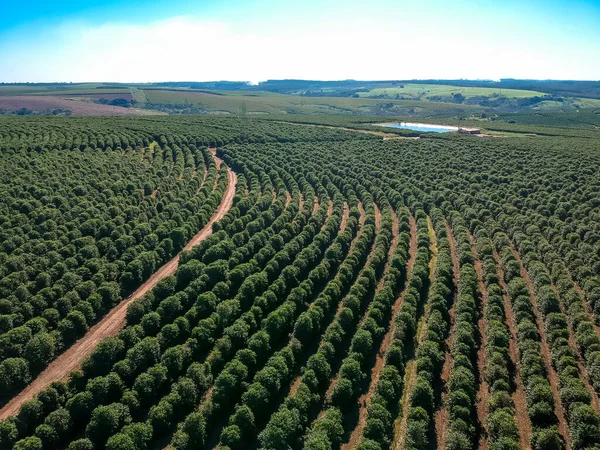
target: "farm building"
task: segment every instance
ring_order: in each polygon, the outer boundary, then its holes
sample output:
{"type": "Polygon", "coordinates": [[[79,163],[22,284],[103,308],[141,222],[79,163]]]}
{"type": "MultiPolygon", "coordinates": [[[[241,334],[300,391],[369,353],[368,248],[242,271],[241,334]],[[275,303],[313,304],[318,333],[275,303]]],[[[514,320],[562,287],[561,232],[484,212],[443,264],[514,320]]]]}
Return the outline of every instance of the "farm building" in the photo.
{"type": "Polygon", "coordinates": [[[458,129],[458,133],[467,134],[480,134],[481,132],[479,128],[467,128],[461,127],[458,129]]]}

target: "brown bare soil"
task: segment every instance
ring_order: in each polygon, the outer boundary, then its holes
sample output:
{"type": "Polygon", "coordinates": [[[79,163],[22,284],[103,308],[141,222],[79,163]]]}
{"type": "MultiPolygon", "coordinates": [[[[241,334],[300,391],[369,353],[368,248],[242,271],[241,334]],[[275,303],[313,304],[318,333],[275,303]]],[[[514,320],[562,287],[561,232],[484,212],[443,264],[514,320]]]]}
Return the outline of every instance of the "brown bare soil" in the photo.
{"type": "MultiPolygon", "coordinates": [[[[51,363],[37,378],[0,410],[0,420],[16,414],[23,403],[31,399],[38,393],[56,381],[65,380],[73,370],[78,369],[82,363],[94,350],[103,338],[116,335],[125,325],[126,314],[128,305],[148,292],[162,279],[175,273],[179,263],[179,254],[160,268],[141,286],[132,294],[112,309],[110,313],[88,331],[84,337],[79,340],[51,363]]],[[[226,214],[232,206],[237,180],[235,173],[229,168],[228,173],[228,185],[220,205],[204,228],[192,238],[183,249],[188,250],[195,246],[212,234],[212,225],[226,214]]]]}
{"type": "MultiPolygon", "coordinates": [[[[405,282],[401,293],[392,306],[392,312],[388,326],[388,330],[380,346],[379,351],[376,357],[375,365],[372,369],[368,391],[359,398],[359,417],[357,425],[351,433],[348,443],[341,446],[342,450],[350,450],[356,448],[360,442],[362,436],[366,425],[367,415],[367,410],[370,404],[376,388],[382,370],[385,365],[385,356],[394,334],[394,320],[400,309],[405,293],[405,289],[412,274],[417,250],[417,234],[416,223],[413,217],[409,216],[411,236],[409,250],[409,258],[407,262],[406,271],[405,282]]],[[[394,214],[393,240],[386,264],[386,273],[391,262],[391,257],[397,245],[399,229],[398,220],[397,216],[394,214]]],[[[378,286],[379,291],[383,286],[383,276],[378,286]]]]}
{"type": "Polygon", "coordinates": [[[487,288],[483,279],[483,268],[478,253],[473,235],[468,231],[471,244],[472,253],[474,258],[474,267],[478,281],[478,287],[481,302],[480,307],[480,317],[478,321],[478,327],[480,335],[480,344],[477,353],[477,364],[479,380],[479,388],[476,397],[476,411],[481,431],[478,448],[484,450],[489,449],[487,434],[486,420],[487,414],[487,407],[490,395],[488,382],[485,375],[486,363],[486,353],[485,349],[486,335],[486,322],[484,318],[484,312],[488,302],[488,295],[487,288]]]}
{"type": "MultiPolygon", "coordinates": [[[[403,450],[405,446],[407,427],[408,412],[411,406],[410,398],[416,379],[416,358],[414,357],[407,363],[405,371],[402,396],[400,402],[400,414],[394,425],[394,437],[391,447],[395,450],[403,450]]],[[[430,242],[429,281],[430,287],[435,278],[435,273],[437,266],[437,257],[438,253],[437,238],[430,217],[427,217],[427,223],[430,242]]],[[[426,328],[426,319],[428,312],[428,308],[426,304],[424,314],[420,317],[417,328],[417,335],[416,339],[417,349],[425,336],[426,328]]],[[[432,292],[430,289],[428,295],[432,292]]]]}
{"type": "Polygon", "coordinates": [[[289,205],[291,202],[292,198],[289,192],[287,190],[286,193],[286,197],[285,208],[287,209],[289,205]]]}
{"type": "Polygon", "coordinates": [[[298,375],[291,384],[289,392],[289,397],[290,397],[294,396],[301,383],[302,379],[302,375],[298,375]]]}
{"type": "Polygon", "coordinates": [[[344,208],[341,220],[340,233],[344,232],[347,226],[347,221],[349,217],[349,208],[347,202],[344,202],[344,208]]]}
{"type": "Polygon", "coordinates": [[[312,215],[314,215],[316,214],[318,210],[320,205],[319,204],[319,198],[316,196],[314,196],[314,200],[313,205],[312,215]]]}
{"type": "Polygon", "coordinates": [[[570,439],[568,431],[568,427],[565,410],[562,404],[558,390],[559,382],[559,378],[551,363],[551,353],[547,341],[544,328],[543,320],[540,312],[538,306],[533,283],[517,251],[513,247],[512,252],[515,258],[520,263],[520,274],[528,288],[539,335],[542,337],[541,342],[541,352],[549,379],[550,383],[550,387],[554,398],[555,408],[555,413],[559,421],[558,428],[566,443],[567,449],[571,449],[570,439]]]}
{"type": "Polygon", "coordinates": [[[435,428],[437,437],[437,450],[445,450],[447,430],[449,419],[447,404],[447,383],[449,379],[452,366],[452,357],[450,349],[454,338],[455,324],[455,305],[458,293],[458,289],[460,278],[460,269],[455,239],[450,226],[446,222],[446,229],[450,248],[453,270],[453,280],[455,289],[453,303],[449,310],[450,322],[450,330],[447,338],[445,342],[446,349],[445,354],[445,360],[442,368],[441,377],[443,388],[441,396],[441,405],[434,415],[435,428]]]}
{"type": "Polygon", "coordinates": [[[23,96],[0,96],[0,109],[4,109],[9,111],[13,111],[25,108],[35,111],[59,109],[67,109],[71,111],[71,115],[76,116],[123,116],[140,115],[139,111],[135,109],[109,105],[98,104],[94,103],[68,99],[52,96],[33,96],[25,95],[23,96]]]}
{"type": "Polygon", "coordinates": [[[380,229],[381,224],[382,216],[381,212],[377,206],[376,204],[375,207],[375,226],[377,231],[376,235],[380,229]]]}
{"type": "Polygon", "coordinates": [[[508,287],[505,281],[502,262],[495,249],[493,254],[496,264],[499,283],[502,290],[504,311],[506,316],[506,322],[510,332],[509,351],[513,367],[515,368],[514,379],[515,392],[513,393],[512,398],[515,408],[515,417],[519,433],[519,440],[521,449],[528,450],[531,448],[530,443],[532,428],[531,422],[527,413],[525,391],[521,376],[521,369],[519,353],[517,342],[517,327],[511,303],[507,293],[508,287]]]}

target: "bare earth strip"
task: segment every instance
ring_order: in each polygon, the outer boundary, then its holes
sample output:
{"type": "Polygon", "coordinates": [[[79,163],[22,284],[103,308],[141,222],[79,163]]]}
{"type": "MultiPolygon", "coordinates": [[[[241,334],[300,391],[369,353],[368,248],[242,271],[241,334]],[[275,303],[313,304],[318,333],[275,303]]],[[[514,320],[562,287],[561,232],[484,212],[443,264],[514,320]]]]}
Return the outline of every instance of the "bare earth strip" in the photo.
{"type": "Polygon", "coordinates": [[[502,263],[498,253],[494,250],[493,255],[496,263],[499,282],[502,291],[506,322],[510,332],[509,351],[513,366],[515,370],[514,377],[515,392],[513,394],[512,398],[515,408],[515,417],[519,433],[520,449],[527,450],[531,448],[530,443],[532,432],[532,425],[527,412],[526,405],[526,395],[522,379],[520,374],[521,370],[519,352],[517,344],[517,327],[511,303],[507,293],[508,287],[505,281],[502,263]]]}
{"type": "Polygon", "coordinates": [[[452,356],[450,350],[454,336],[455,326],[455,306],[458,294],[458,289],[460,278],[460,269],[455,240],[450,226],[446,222],[446,229],[450,248],[453,270],[453,280],[455,289],[453,303],[449,310],[450,320],[450,330],[446,342],[445,360],[442,369],[441,377],[443,388],[441,396],[441,405],[434,415],[434,420],[437,439],[437,450],[445,450],[447,429],[449,418],[447,404],[447,384],[449,379],[452,366],[452,356]]]}
{"type": "Polygon", "coordinates": [[[349,217],[349,210],[348,203],[344,201],[344,208],[342,218],[341,220],[340,233],[344,233],[345,230],[347,225],[347,221],[349,217]]]}
{"type": "MultiPolygon", "coordinates": [[[[125,325],[126,314],[128,305],[148,292],[162,279],[175,273],[179,264],[179,254],[155,272],[142,286],[120,303],[98,323],[89,330],[84,337],[79,340],[50,364],[39,376],[18,395],[0,410],[0,420],[17,413],[23,403],[31,399],[38,393],[46,388],[53,382],[65,380],[73,370],[78,369],[82,363],[94,350],[103,338],[116,335],[125,325]]],[[[192,238],[183,249],[188,250],[197,245],[212,234],[212,224],[224,217],[232,206],[237,180],[235,173],[228,168],[228,185],[218,209],[203,229],[192,238]]]]}
{"type": "MultiPolygon", "coordinates": [[[[402,304],[408,283],[412,275],[417,249],[417,233],[416,222],[412,215],[409,217],[410,225],[410,235],[409,258],[407,262],[405,280],[402,292],[393,305],[387,332],[381,344],[377,355],[375,364],[371,372],[371,379],[368,392],[359,398],[359,415],[358,424],[352,432],[348,443],[342,446],[342,450],[349,450],[357,447],[363,434],[367,418],[367,411],[370,404],[379,380],[380,374],[385,365],[385,356],[394,335],[394,321],[402,304]]],[[[396,216],[394,216],[395,229],[394,240],[396,242],[398,238],[398,221],[396,216]]],[[[391,247],[392,255],[396,245],[393,243],[391,247]]],[[[392,261],[389,257],[388,264],[392,261]]]]}
{"type": "Polygon", "coordinates": [[[555,408],[555,413],[559,421],[558,428],[566,443],[567,449],[571,449],[570,439],[568,431],[568,427],[565,415],[565,411],[562,405],[558,389],[559,383],[559,378],[551,363],[551,353],[547,342],[547,338],[545,334],[544,324],[538,306],[533,283],[517,251],[512,249],[513,255],[520,265],[520,274],[527,286],[530,296],[530,300],[532,304],[539,335],[542,337],[541,342],[541,350],[544,362],[550,383],[550,387],[554,398],[555,408]]]}
{"type": "Polygon", "coordinates": [[[315,215],[316,214],[318,210],[320,205],[319,204],[319,198],[316,196],[314,196],[314,201],[313,206],[312,215],[315,215]]]}
{"type": "Polygon", "coordinates": [[[476,408],[478,420],[481,427],[481,431],[478,446],[479,450],[487,450],[489,447],[488,442],[486,422],[487,412],[487,407],[490,395],[488,382],[485,376],[485,371],[487,362],[485,346],[486,340],[486,322],[484,316],[488,301],[488,292],[483,277],[483,268],[478,253],[473,235],[468,231],[474,261],[474,266],[478,281],[478,288],[481,302],[480,307],[480,317],[478,321],[478,327],[480,335],[480,341],[477,356],[477,365],[479,377],[479,388],[476,397],[476,408]]]}
{"type": "MultiPolygon", "coordinates": [[[[393,442],[391,447],[396,450],[403,450],[405,445],[407,426],[408,412],[411,406],[410,398],[416,379],[416,357],[414,357],[406,364],[402,396],[400,402],[400,416],[396,421],[394,425],[394,435],[393,442]]],[[[435,273],[437,266],[437,256],[438,252],[436,235],[430,217],[427,217],[428,232],[430,241],[430,250],[431,256],[429,264],[429,284],[432,285],[435,277],[435,273]]],[[[417,328],[416,349],[420,344],[425,336],[426,326],[425,322],[428,312],[427,304],[424,313],[419,320],[417,328]]],[[[428,296],[432,293],[430,288],[428,296]]]]}

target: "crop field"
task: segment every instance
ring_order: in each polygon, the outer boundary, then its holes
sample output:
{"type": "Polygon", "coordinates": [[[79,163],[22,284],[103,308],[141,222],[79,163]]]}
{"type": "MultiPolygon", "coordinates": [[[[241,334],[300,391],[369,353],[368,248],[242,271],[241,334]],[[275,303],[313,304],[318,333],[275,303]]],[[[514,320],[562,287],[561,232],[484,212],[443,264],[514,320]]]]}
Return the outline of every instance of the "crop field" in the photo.
{"type": "Polygon", "coordinates": [[[527,90],[494,88],[472,87],[467,87],[446,85],[424,84],[413,84],[407,83],[400,87],[376,88],[369,91],[360,93],[361,97],[387,96],[392,97],[397,94],[404,98],[411,97],[415,99],[427,99],[433,96],[442,96],[444,97],[459,93],[465,96],[466,98],[478,96],[488,96],[497,95],[512,98],[525,98],[546,95],[542,92],[527,90]]]}
{"type": "Polygon", "coordinates": [[[459,105],[439,103],[434,107],[425,102],[369,99],[329,97],[308,97],[262,92],[253,93],[241,91],[237,92],[221,91],[208,92],[184,90],[144,89],[148,103],[154,104],[187,104],[200,106],[208,112],[239,113],[243,102],[250,113],[284,114],[282,113],[306,114],[372,113],[383,106],[388,110],[395,110],[395,113],[416,114],[434,109],[450,111],[467,111],[468,107],[459,105]]]}
{"type": "MultiPolygon", "coordinates": [[[[414,139],[385,139],[362,121],[322,116],[286,122],[285,117],[169,116],[81,118],[0,117],[0,449],[35,450],[190,450],[195,449],[342,450],[599,450],[600,444],[600,152],[597,113],[589,111],[561,123],[561,116],[518,115],[502,137],[424,134],[414,139]]],[[[243,97],[250,113],[258,110],[252,99],[269,99],[276,111],[289,107],[279,94],[261,96],[198,94],[144,90],[149,104],[175,94],[220,109],[235,108],[243,97]]],[[[294,108],[357,106],[377,100],[294,98],[294,108]]]]}
{"type": "Polygon", "coordinates": [[[32,84],[10,85],[0,84],[0,96],[23,95],[61,95],[66,94],[71,95],[94,94],[100,94],[104,93],[109,94],[126,93],[130,93],[130,88],[125,86],[114,86],[102,83],[60,83],[54,84],[50,83],[48,84],[32,84]]]}
{"type": "Polygon", "coordinates": [[[24,95],[22,96],[0,96],[0,110],[13,111],[17,111],[24,108],[31,111],[68,112],[68,115],[79,116],[124,116],[141,114],[140,110],[120,107],[103,104],[92,103],[91,101],[82,101],[85,99],[78,99],[49,96],[45,96],[24,95]]]}

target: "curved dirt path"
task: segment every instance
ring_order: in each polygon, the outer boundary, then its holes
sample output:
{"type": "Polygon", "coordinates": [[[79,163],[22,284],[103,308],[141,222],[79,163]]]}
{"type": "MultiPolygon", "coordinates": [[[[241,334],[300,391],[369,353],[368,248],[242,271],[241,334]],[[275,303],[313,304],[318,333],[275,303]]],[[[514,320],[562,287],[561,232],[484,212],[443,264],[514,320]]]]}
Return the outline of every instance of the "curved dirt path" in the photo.
{"type": "MultiPolygon", "coordinates": [[[[385,356],[393,338],[395,329],[394,325],[396,316],[400,310],[413,269],[417,251],[417,233],[416,222],[412,215],[409,216],[410,228],[409,258],[407,262],[405,279],[401,294],[395,301],[392,307],[392,311],[388,326],[388,330],[385,335],[380,346],[376,359],[375,364],[371,371],[371,380],[369,386],[368,391],[359,398],[359,415],[358,422],[351,434],[347,444],[342,445],[342,450],[350,450],[357,447],[362,437],[366,424],[368,408],[376,389],[381,372],[385,365],[385,356]]],[[[398,230],[399,229],[397,216],[394,215],[394,242],[391,246],[386,268],[386,273],[391,263],[391,257],[396,246],[399,235],[398,230]]],[[[379,291],[383,286],[384,276],[380,282],[379,291]]]]}
{"type": "Polygon", "coordinates": [[[525,390],[521,375],[521,368],[519,352],[517,344],[517,323],[508,294],[508,286],[505,280],[503,267],[501,258],[494,248],[493,255],[496,265],[499,284],[502,290],[503,303],[506,319],[510,334],[509,347],[509,352],[514,370],[514,376],[513,380],[515,388],[512,398],[515,408],[515,417],[519,434],[520,449],[529,450],[532,432],[532,425],[527,410],[527,403],[525,390]]]}
{"type": "MultiPolygon", "coordinates": [[[[178,267],[180,253],[160,268],[141,286],[132,294],[117,305],[99,322],[90,329],[83,338],[79,340],[58,357],[30,384],[0,410],[0,420],[13,415],[17,413],[23,403],[31,399],[38,393],[48,387],[51,383],[66,379],[71,372],[79,368],[84,360],[93,352],[101,340],[106,337],[115,336],[125,325],[127,309],[130,303],[146,294],[162,279],[175,273],[178,267]]],[[[205,227],[190,240],[183,250],[188,250],[197,245],[212,234],[212,225],[226,215],[233,203],[237,178],[233,171],[228,168],[228,185],[222,199],[221,203],[205,227]]],[[[214,156],[220,166],[222,160],[214,156]]]]}

